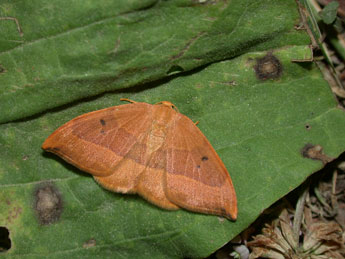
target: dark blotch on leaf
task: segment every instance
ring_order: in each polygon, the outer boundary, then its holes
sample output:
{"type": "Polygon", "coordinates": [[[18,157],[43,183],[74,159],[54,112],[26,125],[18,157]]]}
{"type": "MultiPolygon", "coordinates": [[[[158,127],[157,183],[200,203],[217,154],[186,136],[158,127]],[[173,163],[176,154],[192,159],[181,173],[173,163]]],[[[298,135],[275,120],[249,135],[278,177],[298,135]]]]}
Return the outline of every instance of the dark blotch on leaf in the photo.
{"type": "Polygon", "coordinates": [[[40,224],[45,225],[51,224],[59,220],[63,209],[63,204],[61,194],[57,188],[54,184],[50,182],[45,182],[47,183],[40,184],[37,188],[34,193],[34,209],[36,213],[38,220],[40,224]]]}
{"type": "Polygon", "coordinates": [[[105,126],[106,124],[105,120],[101,119],[100,118],[100,122],[102,126],[105,126]]]}
{"type": "Polygon", "coordinates": [[[83,244],[83,248],[87,248],[94,247],[96,244],[96,240],[92,238],[93,239],[90,239],[83,244]]]}
{"type": "Polygon", "coordinates": [[[11,248],[11,241],[9,235],[10,234],[8,229],[6,227],[2,226],[0,226],[0,255],[1,253],[1,252],[5,252],[11,248]]]}
{"type": "Polygon", "coordinates": [[[327,156],[328,155],[323,154],[323,148],[321,147],[323,146],[310,144],[308,143],[301,149],[301,153],[303,157],[315,160],[319,160],[322,161],[323,164],[325,164],[333,160],[332,158],[327,156]]]}
{"type": "Polygon", "coordinates": [[[281,76],[283,67],[281,63],[278,58],[275,57],[272,53],[268,53],[267,55],[262,58],[259,58],[255,61],[257,61],[256,65],[254,67],[256,74],[257,78],[261,80],[274,79],[278,78],[281,76]]]}
{"type": "Polygon", "coordinates": [[[208,159],[208,157],[206,156],[204,156],[200,159],[203,161],[207,161],[208,159]]]}
{"type": "Polygon", "coordinates": [[[308,124],[305,125],[306,130],[310,130],[311,128],[312,127],[308,124]]]}
{"type": "Polygon", "coordinates": [[[5,73],[6,72],[5,68],[3,68],[0,64],[0,74],[5,73]]]}
{"type": "Polygon", "coordinates": [[[198,165],[195,167],[199,169],[200,167],[200,165],[198,165]]]}
{"type": "Polygon", "coordinates": [[[302,148],[301,153],[303,157],[308,158],[314,159],[316,153],[318,153],[322,152],[322,147],[318,145],[314,145],[309,143],[302,148]]]}

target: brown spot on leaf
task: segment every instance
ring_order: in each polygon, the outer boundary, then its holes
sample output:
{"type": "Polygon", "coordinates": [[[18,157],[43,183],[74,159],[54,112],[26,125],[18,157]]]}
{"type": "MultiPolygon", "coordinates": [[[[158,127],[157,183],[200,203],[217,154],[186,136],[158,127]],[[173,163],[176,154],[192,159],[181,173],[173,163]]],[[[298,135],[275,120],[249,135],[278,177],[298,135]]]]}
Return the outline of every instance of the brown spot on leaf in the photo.
{"type": "Polygon", "coordinates": [[[267,55],[262,58],[259,58],[255,61],[257,61],[256,65],[254,67],[256,74],[257,78],[261,80],[274,79],[276,79],[280,77],[282,73],[283,68],[281,63],[278,58],[273,55],[272,53],[268,53],[267,55]]]}
{"type": "Polygon", "coordinates": [[[19,216],[22,212],[22,208],[20,207],[14,206],[9,209],[7,218],[6,218],[8,223],[13,223],[19,216]]]}
{"type": "Polygon", "coordinates": [[[319,145],[307,144],[302,148],[301,153],[303,157],[308,158],[315,160],[319,160],[322,161],[323,164],[325,164],[333,160],[332,158],[327,156],[328,155],[323,154],[323,150],[322,146],[319,145]]]}
{"type": "Polygon", "coordinates": [[[90,248],[95,246],[96,244],[96,240],[93,238],[90,239],[83,244],[83,248],[90,248]]]}
{"type": "Polygon", "coordinates": [[[61,195],[59,191],[53,183],[50,182],[39,185],[34,194],[35,201],[34,206],[39,223],[43,225],[46,225],[54,223],[59,220],[63,209],[63,204],[61,195]]]}
{"type": "Polygon", "coordinates": [[[6,71],[6,69],[0,65],[0,74],[7,72],[6,71]]]}

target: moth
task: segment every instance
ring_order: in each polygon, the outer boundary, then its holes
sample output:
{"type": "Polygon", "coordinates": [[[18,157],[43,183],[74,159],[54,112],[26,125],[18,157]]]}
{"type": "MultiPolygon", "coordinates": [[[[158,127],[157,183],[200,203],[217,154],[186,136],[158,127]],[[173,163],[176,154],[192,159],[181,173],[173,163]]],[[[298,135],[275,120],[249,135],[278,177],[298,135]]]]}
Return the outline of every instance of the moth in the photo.
{"type": "Polygon", "coordinates": [[[111,191],[119,193],[137,194],[158,207],[169,210],[176,210],[180,208],[194,212],[222,216],[232,220],[237,219],[237,203],[236,194],[229,173],[221,160],[207,139],[192,120],[180,113],[175,105],[167,101],[163,101],[153,105],[141,102],[137,102],[127,99],[120,99],[131,103],[100,110],[84,114],[73,119],[60,127],[47,138],[41,147],[46,151],[52,152],[83,171],[90,173],[101,186],[111,191]]]}

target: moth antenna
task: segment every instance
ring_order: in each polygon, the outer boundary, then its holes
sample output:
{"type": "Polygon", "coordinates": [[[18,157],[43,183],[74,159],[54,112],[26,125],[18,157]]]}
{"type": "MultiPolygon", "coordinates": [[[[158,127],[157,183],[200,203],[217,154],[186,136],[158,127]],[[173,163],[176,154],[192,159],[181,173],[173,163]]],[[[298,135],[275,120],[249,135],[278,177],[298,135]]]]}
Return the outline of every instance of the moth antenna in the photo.
{"type": "Polygon", "coordinates": [[[193,124],[198,125],[199,123],[199,121],[197,121],[193,124]]]}
{"type": "Polygon", "coordinates": [[[127,98],[120,98],[120,101],[126,101],[132,103],[137,103],[137,102],[127,98]]]}

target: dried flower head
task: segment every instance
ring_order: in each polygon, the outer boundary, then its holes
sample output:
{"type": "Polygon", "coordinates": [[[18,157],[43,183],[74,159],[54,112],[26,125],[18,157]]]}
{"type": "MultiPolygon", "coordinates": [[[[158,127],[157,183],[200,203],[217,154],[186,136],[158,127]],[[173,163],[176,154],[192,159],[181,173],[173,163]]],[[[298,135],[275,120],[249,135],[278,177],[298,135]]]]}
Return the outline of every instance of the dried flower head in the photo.
{"type": "Polygon", "coordinates": [[[310,211],[305,207],[305,215],[303,224],[298,241],[293,232],[292,214],[291,217],[286,209],[282,210],[280,216],[269,225],[265,226],[262,231],[263,233],[256,236],[253,241],[247,243],[250,248],[251,246],[252,252],[249,258],[253,259],[258,257],[279,259],[309,259],[344,258],[345,254],[344,243],[344,235],[342,230],[338,224],[334,222],[326,222],[316,221],[312,219],[310,211]],[[300,244],[299,239],[303,241],[300,244]]]}

